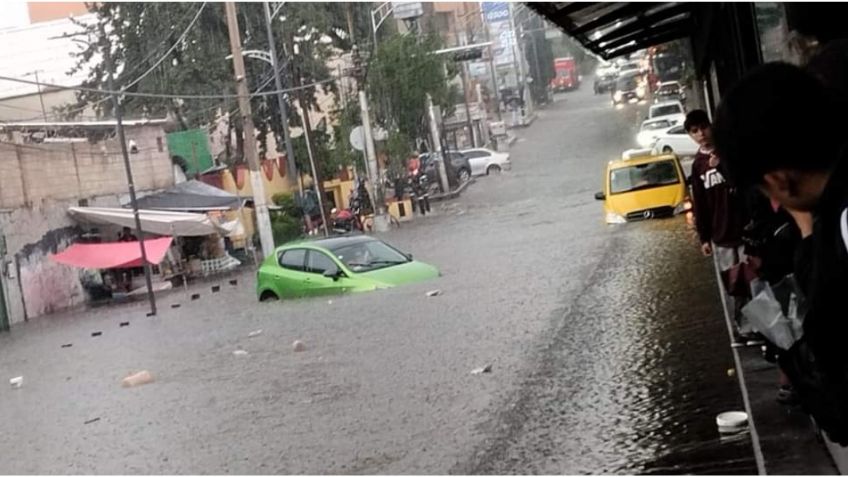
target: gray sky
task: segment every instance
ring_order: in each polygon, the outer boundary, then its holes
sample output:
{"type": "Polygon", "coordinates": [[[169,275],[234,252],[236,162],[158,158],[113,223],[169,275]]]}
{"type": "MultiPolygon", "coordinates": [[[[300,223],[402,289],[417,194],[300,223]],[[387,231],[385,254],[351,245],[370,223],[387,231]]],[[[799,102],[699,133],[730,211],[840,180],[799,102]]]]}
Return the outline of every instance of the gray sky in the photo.
{"type": "Polygon", "coordinates": [[[27,1],[15,0],[7,0],[3,2],[3,13],[0,17],[0,29],[11,27],[25,26],[25,25],[29,24],[29,19],[27,5],[27,1]]]}

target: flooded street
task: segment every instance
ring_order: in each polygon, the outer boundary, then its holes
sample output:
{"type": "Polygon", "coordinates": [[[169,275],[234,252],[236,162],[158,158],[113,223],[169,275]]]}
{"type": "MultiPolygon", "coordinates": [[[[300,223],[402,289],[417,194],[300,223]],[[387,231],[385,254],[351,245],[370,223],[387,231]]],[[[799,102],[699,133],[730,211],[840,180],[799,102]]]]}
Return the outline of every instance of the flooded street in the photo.
{"type": "Polygon", "coordinates": [[[606,162],[631,147],[644,107],[613,110],[606,95],[595,96],[586,85],[580,91],[559,96],[529,128],[515,131],[520,138],[511,150],[513,171],[479,179],[457,199],[436,204],[434,214],[386,233],[384,239],[443,271],[436,281],[360,295],[257,304],[250,273],[235,286],[190,302],[182,291],[161,298],[159,317],[146,318],[144,305],[46,317],[0,334],[0,366],[6,378],[23,374],[27,383],[20,389],[0,388],[0,446],[7,451],[0,461],[2,473],[66,473],[409,474],[413,473],[578,474],[600,473],[737,474],[757,473],[748,435],[722,441],[715,426],[716,413],[744,408],[737,380],[726,373],[733,363],[711,262],[701,257],[681,218],[605,226],[601,203],[594,200],[606,162]],[[139,369],[150,369],[157,381],[139,388],[121,389],[120,378],[139,369]],[[293,354],[290,343],[302,339],[308,350],[293,354]],[[493,372],[472,376],[471,369],[490,364],[493,372]],[[444,292],[439,297],[424,296],[433,288],[444,292]],[[248,351],[249,356],[234,357],[236,348],[248,351]],[[260,329],[261,336],[247,339],[248,332],[260,329]],[[118,322],[129,319],[132,326],[119,328],[118,322]]]}

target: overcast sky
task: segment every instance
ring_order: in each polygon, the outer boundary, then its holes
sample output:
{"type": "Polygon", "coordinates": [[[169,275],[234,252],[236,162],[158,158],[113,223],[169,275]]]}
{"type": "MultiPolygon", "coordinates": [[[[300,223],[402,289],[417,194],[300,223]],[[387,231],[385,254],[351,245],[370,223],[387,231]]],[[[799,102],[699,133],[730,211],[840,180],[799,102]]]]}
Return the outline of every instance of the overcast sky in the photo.
{"type": "Polygon", "coordinates": [[[3,12],[0,16],[0,29],[5,28],[23,26],[29,24],[28,10],[26,1],[16,0],[5,0],[3,3],[3,12]]]}

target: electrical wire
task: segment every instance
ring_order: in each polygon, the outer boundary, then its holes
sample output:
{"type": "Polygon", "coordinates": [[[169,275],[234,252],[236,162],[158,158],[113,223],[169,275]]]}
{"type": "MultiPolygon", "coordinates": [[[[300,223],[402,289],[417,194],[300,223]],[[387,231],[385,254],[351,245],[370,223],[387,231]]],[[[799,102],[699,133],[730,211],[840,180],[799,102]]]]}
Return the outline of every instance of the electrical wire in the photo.
{"type": "MultiPolygon", "coordinates": [[[[0,75],[0,80],[16,82],[28,84],[36,84],[61,90],[67,90],[82,91],[96,94],[113,95],[111,94],[133,97],[145,97],[175,99],[237,99],[239,94],[219,94],[209,95],[187,94],[153,93],[120,91],[91,88],[79,86],[64,86],[55,84],[40,82],[40,83],[30,80],[0,75]]],[[[305,85],[279,90],[260,92],[255,95],[260,96],[271,96],[280,93],[287,93],[301,90],[326,83],[336,81],[336,78],[330,78],[305,85]]]]}
{"type": "MultiPolygon", "coordinates": [[[[146,71],[129,83],[121,88],[122,90],[133,86],[138,83],[158,67],[184,40],[191,29],[196,23],[208,2],[203,2],[192,19],[172,46],[146,71]]],[[[65,114],[81,111],[91,108],[110,100],[108,96],[82,107],[69,110],[65,114]]],[[[139,62],[138,65],[131,70],[132,73],[148,60],[154,56],[150,54],[139,62]]],[[[168,37],[155,47],[154,51],[164,44],[168,37]]],[[[43,86],[47,83],[41,83],[43,86]]]]}

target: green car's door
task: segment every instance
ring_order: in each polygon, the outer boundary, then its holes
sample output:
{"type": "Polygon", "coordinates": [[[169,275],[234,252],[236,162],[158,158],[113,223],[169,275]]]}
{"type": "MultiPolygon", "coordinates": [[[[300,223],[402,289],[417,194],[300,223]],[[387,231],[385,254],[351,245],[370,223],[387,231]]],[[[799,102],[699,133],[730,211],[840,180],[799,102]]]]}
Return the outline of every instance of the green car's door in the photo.
{"type": "Polygon", "coordinates": [[[305,272],[306,249],[300,248],[283,250],[278,260],[278,267],[274,269],[272,277],[273,279],[273,287],[277,294],[281,298],[292,298],[304,295],[304,284],[307,278],[312,275],[305,272]]]}
{"type": "Polygon", "coordinates": [[[305,292],[309,295],[323,295],[343,293],[350,287],[349,279],[342,274],[335,279],[324,275],[328,271],[335,273],[340,273],[340,268],[336,262],[328,255],[318,250],[308,250],[306,258],[306,271],[307,277],[305,281],[305,292]]]}

